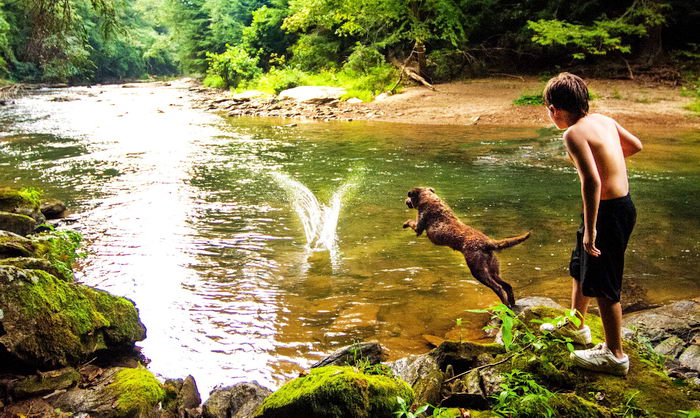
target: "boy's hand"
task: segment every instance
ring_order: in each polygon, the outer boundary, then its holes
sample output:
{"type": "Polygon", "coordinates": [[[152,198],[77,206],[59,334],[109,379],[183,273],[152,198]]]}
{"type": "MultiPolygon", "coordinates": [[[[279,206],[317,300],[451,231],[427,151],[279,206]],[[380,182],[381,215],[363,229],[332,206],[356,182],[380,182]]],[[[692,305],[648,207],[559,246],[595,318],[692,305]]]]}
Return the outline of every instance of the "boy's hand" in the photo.
{"type": "Polygon", "coordinates": [[[587,228],[584,232],[583,241],[584,250],[589,254],[597,258],[601,253],[595,246],[595,241],[597,234],[596,229],[592,228],[590,232],[587,228]]]}

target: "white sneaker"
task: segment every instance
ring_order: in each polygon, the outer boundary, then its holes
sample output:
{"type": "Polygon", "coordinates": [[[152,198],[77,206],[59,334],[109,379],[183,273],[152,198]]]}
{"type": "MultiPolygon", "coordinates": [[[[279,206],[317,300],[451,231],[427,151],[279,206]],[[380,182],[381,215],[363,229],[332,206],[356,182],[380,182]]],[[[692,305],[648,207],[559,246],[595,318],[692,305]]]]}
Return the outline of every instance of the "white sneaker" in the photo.
{"type": "Polygon", "coordinates": [[[622,376],[628,375],[629,367],[629,359],[626,354],[623,359],[618,359],[607,347],[603,342],[590,349],[586,350],[576,350],[571,353],[570,357],[574,362],[578,366],[589,370],[607,373],[622,376]]]}
{"type": "Polygon", "coordinates": [[[571,338],[574,343],[586,345],[591,344],[592,340],[591,332],[589,327],[585,325],[580,329],[574,329],[568,326],[566,322],[559,322],[555,325],[547,323],[541,324],[540,331],[546,331],[552,333],[556,333],[566,337],[571,338]]]}

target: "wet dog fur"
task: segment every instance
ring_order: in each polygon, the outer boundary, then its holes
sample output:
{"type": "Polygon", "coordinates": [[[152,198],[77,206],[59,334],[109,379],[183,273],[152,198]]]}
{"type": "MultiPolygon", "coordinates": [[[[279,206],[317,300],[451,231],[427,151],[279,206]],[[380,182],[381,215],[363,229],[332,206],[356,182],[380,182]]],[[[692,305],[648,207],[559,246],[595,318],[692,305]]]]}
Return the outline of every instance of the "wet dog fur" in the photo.
{"type": "Polygon", "coordinates": [[[417,187],[410,190],[406,202],[407,206],[418,211],[416,220],[408,220],[403,224],[403,228],[412,228],[419,237],[424,231],[433,244],[441,246],[447,246],[462,253],[473,277],[483,284],[492,289],[504,304],[510,307],[515,306],[515,299],[511,285],[503,280],[500,275],[499,263],[494,252],[516,245],[529,238],[530,232],[511,238],[499,240],[493,240],[481,232],[461,222],[454,214],[451,208],[438,197],[432,188],[417,187]]]}

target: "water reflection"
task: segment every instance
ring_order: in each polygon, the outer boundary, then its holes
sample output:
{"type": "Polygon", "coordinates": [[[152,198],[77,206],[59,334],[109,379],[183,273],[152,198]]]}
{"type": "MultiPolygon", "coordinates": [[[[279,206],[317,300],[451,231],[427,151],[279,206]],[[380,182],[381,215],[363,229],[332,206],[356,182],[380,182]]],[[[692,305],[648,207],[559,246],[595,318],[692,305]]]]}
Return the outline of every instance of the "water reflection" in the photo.
{"type": "MultiPolygon", "coordinates": [[[[90,256],[79,263],[79,280],[134,299],[149,330],[142,347],[156,373],[177,378],[193,373],[205,395],[214,384],[256,380],[272,388],[333,349],[356,340],[380,339],[395,357],[427,350],[421,334],[444,335],[454,328],[454,318],[464,317],[465,335],[477,338],[484,317],[465,314],[464,309],[485,307],[497,301],[495,295],[471,277],[460,255],[400,228],[405,220],[416,215],[403,204],[406,191],[417,185],[434,187],[462,219],[497,239],[533,230],[532,239],[499,255],[504,277],[515,286],[516,296],[541,295],[568,300],[567,261],[579,214],[578,181],[561,144],[559,131],[338,123],[301,123],[295,128],[277,128],[281,121],[258,119],[225,119],[190,108],[186,86],[126,88],[114,86],[46,91],[0,110],[0,185],[36,186],[68,202],[75,210],[90,256]],[[53,102],[55,96],[80,100],[53,102]]],[[[628,257],[628,278],[649,288],[654,302],[700,294],[694,267],[700,259],[700,241],[690,232],[700,227],[697,214],[700,207],[700,133],[690,132],[668,141],[668,133],[650,134],[641,157],[630,162],[631,182],[640,216],[628,257]]]]}

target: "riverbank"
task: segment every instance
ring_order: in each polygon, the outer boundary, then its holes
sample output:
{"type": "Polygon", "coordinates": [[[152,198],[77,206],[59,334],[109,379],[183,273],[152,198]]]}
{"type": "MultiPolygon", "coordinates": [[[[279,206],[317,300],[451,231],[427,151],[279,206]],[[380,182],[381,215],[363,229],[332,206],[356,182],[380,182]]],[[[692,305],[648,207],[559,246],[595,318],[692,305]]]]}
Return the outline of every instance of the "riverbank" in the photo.
{"type": "MultiPolygon", "coordinates": [[[[522,95],[535,95],[541,93],[545,82],[533,77],[475,79],[436,85],[434,91],[424,87],[407,87],[401,93],[390,96],[380,95],[375,101],[368,103],[352,103],[352,101],[330,100],[302,103],[291,100],[277,100],[270,96],[258,96],[236,99],[232,93],[204,87],[191,87],[192,91],[198,94],[195,100],[201,108],[237,116],[248,115],[320,120],[367,120],[397,123],[435,125],[474,125],[523,126],[538,127],[551,125],[541,105],[513,105],[514,101],[522,95]]],[[[691,97],[683,96],[679,87],[657,83],[646,83],[629,80],[589,79],[587,84],[595,99],[591,101],[591,110],[614,117],[623,125],[647,127],[665,127],[700,129],[700,116],[684,108],[695,100],[691,97]]]]}

